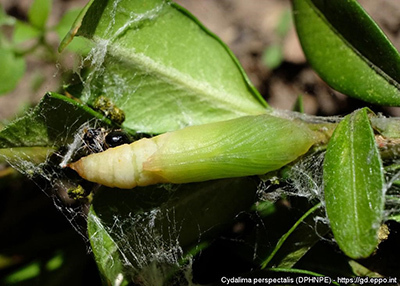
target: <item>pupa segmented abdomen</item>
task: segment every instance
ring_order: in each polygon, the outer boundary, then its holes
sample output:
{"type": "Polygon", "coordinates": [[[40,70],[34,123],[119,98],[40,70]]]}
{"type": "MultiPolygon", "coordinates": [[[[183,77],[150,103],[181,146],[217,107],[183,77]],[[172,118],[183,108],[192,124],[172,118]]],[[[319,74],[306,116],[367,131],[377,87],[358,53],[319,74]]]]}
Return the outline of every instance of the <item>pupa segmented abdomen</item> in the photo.
{"type": "Polygon", "coordinates": [[[119,146],[97,154],[92,154],[68,166],[78,172],[80,176],[90,181],[113,187],[128,189],[138,186],[144,186],[159,183],[183,183],[196,182],[229,177],[237,177],[263,174],[278,169],[294,160],[306,152],[316,141],[313,132],[303,123],[268,115],[259,115],[255,116],[247,116],[225,121],[189,127],[150,138],[144,138],[133,143],[119,146]]]}

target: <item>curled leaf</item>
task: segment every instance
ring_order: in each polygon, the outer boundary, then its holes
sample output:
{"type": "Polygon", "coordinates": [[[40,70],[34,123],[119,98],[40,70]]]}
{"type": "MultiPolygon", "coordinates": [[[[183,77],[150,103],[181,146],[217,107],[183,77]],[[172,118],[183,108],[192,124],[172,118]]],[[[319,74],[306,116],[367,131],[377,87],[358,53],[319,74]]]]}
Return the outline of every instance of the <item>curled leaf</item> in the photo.
{"type": "Polygon", "coordinates": [[[337,0],[333,1],[313,0],[294,0],[293,5],[295,22],[298,35],[304,51],[308,60],[318,74],[333,88],[345,94],[365,101],[382,105],[400,106],[400,55],[377,25],[355,0],[337,0]]]}

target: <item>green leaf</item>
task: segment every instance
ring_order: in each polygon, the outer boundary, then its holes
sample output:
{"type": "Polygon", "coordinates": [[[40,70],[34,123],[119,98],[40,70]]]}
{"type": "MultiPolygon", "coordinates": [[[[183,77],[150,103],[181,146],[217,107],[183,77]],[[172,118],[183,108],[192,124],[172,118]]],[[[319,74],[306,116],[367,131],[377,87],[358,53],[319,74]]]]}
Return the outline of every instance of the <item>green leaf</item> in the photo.
{"type": "Polygon", "coordinates": [[[50,14],[52,1],[50,0],[34,0],[28,12],[28,18],[30,23],[35,27],[42,30],[44,29],[49,15],[50,14]]]}
{"type": "Polygon", "coordinates": [[[282,45],[278,44],[274,44],[270,46],[264,51],[263,58],[263,62],[269,69],[273,69],[276,68],[282,63],[283,59],[282,45]]]}
{"type": "Polygon", "coordinates": [[[304,51],[310,63],[318,74],[331,86],[335,89],[350,96],[361,99],[365,101],[382,105],[400,106],[400,55],[377,25],[366,13],[355,0],[338,0],[334,1],[312,0],[294,0],[293,5],[296,28],[304,51]]]}
{"type": "Polygon", "coordinates": [[[396,117],[392,118],[380,117],[374,117],[370,119],[373,127],[376,130],[383,136],[387,138],[397,139],[400,138],[400,118],[396,118],[396,117]]]}
{"type": "MultiPolygon", "coordinates": [[[[188,125],[195,125],[224,120],[246,115],[265,113],[267,105],[252,85],[235,57],[223,43],[203,26],[187,11],[177,5],[161,0],[143,1],[115,1],[94,1],[82,21],[78,34],[92,39],[96,45],[96,49],[92,51],[94,67],[94,71],[88,78],[85,93],[82,99],[86,102],[92,103],[100,95],[104,95],[126,113],[125,127],[139,131],[151,133],[158,133],[178,129],[188,125]]],[[[79,27],[79,23],[74,29],[79,27]]]]}
{"type": "Polygon", "coordinates": [[[279,254],[279,263],[276,267],[288,268],[292,267],[320,238],[319,236],[315,234],[315,230],[306,225],[306,227],[299,227],[300,224],[304,222],[306,218],[321,207],[321,204],[317,204],[307,211],[279,240],[277,244],[269,256],[265,259],[261,265],[262,270],[274,259],[276,260],[275,256],[280,250],[282,246],[288,239],[297,229],[296,240],[292,243],[288,244],[293,246],[288,252],[288,249],[283,249],[284,255],[279,254]],[[309,233],[311,229],[312,233],[309,233]]]}
{"type": "Polygon", "coordinates": [[[292,25],[292,17],[290,9],[286,9],[288,10],[283,11],[278,22],[278,24],[276,28],[275,27],[276,32],[279,37],[283,38],[286,36],[290,29],[292,25]]]}
{"type": "Polygon", "coordinates": [[[382,276],[375,272],[367,268],[361,264],[353,260],[349,260],[349,265],[356,276],[365,277],[365,276],[372,277],[382,278],[382,276]]]}
{"type": "Polygon", "coordinates": [[[108,281],[108,285],[113,285],[112,281],[122,281],[117,285],[126,285],[128,284],[124,276],[123,259],[119,251],[118,244],[112,239],[110,235],[107,231],[103,226],[101,221],[92,207],[91,206],[88,216],[87,225],[88,223],[88,233],[90,240],[93,253],[100,272],[104,278],[108,281]]]}
{"type": "Polygon", "coordinates": [[[1,4],[0,7],[0,26],[5,25],[14,25],[15,21],[15,18],[7,15],[2,6],[1,4]]]}
{"type": "Polygon", "coordinates": [[[64,261],[64,257],[62,253],[56,253],[55,256],[48,261],[47,260],[46,267],[45,265],[47,271],[53,271],[58,269],[63,265],[64,261]]]}
{"type": "MultiPolygon", "coordinates": [[[[5,156],[12,164],[22,160],[35,164],[43,163],[50,153],[61,147],[65,146],[73,140],[74,133],[85,123],[94,118],[102,119],[101,115],[75,101],[64,96],[53,93],[48,93],[43,98],[39,104],[31,112],[9,124],[5,128],[0,131],[0,156],[5,156]]],[[[31,167],[29,164],[25,167],[31,167]]],[[[111,123],[107,120],[106,123],[111,123]]]]}
{"type": "Polygon", "coordinates": [[[375,249],[378,243],[378,232],[383,213],[385,189],[382,164],[368,117],[366,109],[361,109],[345,117],[336,128],[328,146],[324,162],[324,191],[326,203],[326,210],[335,239],[345,254],[352,258],[368,257],[375,249]]]}
{"type": "Polygon", "coordinates": [[[4,280],[4,282],[8,284],[8,285],[17,284],[17,283],[37,277],[40,275],[40,263],[39,261],[35,261],[31,263],[20,269],[19,269],[12,273],[7,276],[4,280]]]}
{"type": "MultiPolygon", "coordinates": [[[[81,27],[82,21],[88,10],[91,6],[93,4],[94,0],[90,0],[85,6],[79,13],[69,29],[66,34],[62,33],[65,35],[60,44],[58,48],[58,50],[60,53],[68,46],[75,36],[80,27],[81,27]]],[[[68,13],[65,15],[67,19],[70,15],[68,13]]],[[[94,19],[93,20],[97,22],[97,21],[98,20],[94,19]]],[[[62,20],[62,22],[66,21],[67,20],[62,20]]],[[[59,38],[62,38],[61,34],[59,38]]],[[[65,27],[60,27],[62,29],[65,27]]],[[[62,26],[64,25],[60,23],[61,25],[62,26]]]]}
{"type": "Polygon", "coordinates": [[[249,178],[218,180],[195,184],[186,184],[172,187],[168,185],[147,187],[139,187],[132,190],[109,189],[105,188],[100,189],[94,197],[92,209],[88,223],[90,239],[97,262],[104,275],[112,282],[119,273],[123,273],[123,277],[135,281],[145,281],[144,285],[166,285],[162,283],[176,272],[181,261],[186,258],[188,254],[194,252],[193,248],[197,246],[202,247],[206,241],[232,225],[232,221],[238,213],[251,207],[256,197],[257,182],[249,178]],[[108,268],[113,261],[118,270],[108,268]]]}
{"type": "Polygon", "coordinates": [[[19,44],[26,41],[39,37],[41,33],[40,30],[33,26],[21,21],[17,20],[15,26],[13,36],[13,41],[15,44],[19,44]]]}
{"type": "Polygon", "coordinates": [[[51,147],[16,147],[14,148],[0,148],[0,157],[6,157],[8,162],[15,163],[22,160],[24,161],[28,161],[36,165],[46,161],[50,154],[56,150],[51,147]]]}
{"type": "Polygon", "coordinates": [[[299,95],[297,98],[295,103],[293,107],[293,111],[299,112],[301,113],[305,113],[304,106],[304,102],[303,97],[304,99],[303,95],[299,95]]]}
{"type": "Polygon", "coordinates": [[[398,213],[391,215],[388,217],[388,219],[393,220],[399,223],[400,223],[400,214],[398,213]]]}
{"type": "MultiPolygon", "coordinates": [[[[77,19],[81,13],[82,9],[71,9],[66,12],[56,26],[55,29],[60,39],[68,35],[70,28],[74,23],[75,19],[77,19]]],[[[91,47],[91,43],[87,39],[79,37],[74,38],[72,42],[68,43],[68,49],[75,52],[80,54],[87,55],[90,51],[91,47]]]]}
{"type": "Polygon", "coordinates": [[[26,66],[24,59],[15,55],[13,51],[4,47],[0,45],[0,60],[2,67],[0,70],[0,95],[12,91],[17,85],[20,80],[23,76],[25,72],[26,66]]]}

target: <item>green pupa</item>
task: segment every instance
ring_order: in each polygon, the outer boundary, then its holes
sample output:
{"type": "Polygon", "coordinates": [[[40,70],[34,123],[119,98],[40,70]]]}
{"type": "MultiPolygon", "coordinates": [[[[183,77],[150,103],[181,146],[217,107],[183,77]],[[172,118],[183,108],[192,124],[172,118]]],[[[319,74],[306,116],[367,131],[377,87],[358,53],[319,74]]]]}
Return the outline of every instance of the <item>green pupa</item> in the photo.
{"type": "Polygon", "coordinates": [[[307,152],[310,147],[316,142],[316,136],[305,124],[298,121],[267,115],[259,115],[242,117],[230,120],[189,127],[150,138],[145,138],[129,144],[125,144],[102,152],[84,157],[78,161],[68,165],[73,169],[83,178],[106,186],[127,189],[159,183],[186,183],[204,181],[223,178],[261,175],[280,168],[307,152]]]}

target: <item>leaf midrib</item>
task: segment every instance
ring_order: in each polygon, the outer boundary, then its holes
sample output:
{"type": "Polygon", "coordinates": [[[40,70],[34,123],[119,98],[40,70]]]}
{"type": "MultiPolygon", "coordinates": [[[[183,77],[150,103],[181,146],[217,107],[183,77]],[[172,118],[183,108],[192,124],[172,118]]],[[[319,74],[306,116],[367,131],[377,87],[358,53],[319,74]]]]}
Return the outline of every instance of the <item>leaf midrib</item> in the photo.
{"type": "MultiPolygon", "coordinates": [[[[225,99],[232,99],[228,92],[223,89],[219,90],[203,82],[196,80],[187,74],[181,72],[177,69],[160,64],[151,58],[141,53],[135,53],[132,48],[124,48],[115,44],[108,45],[107,50],[108,53],[117,58],[123,58],[130,61],[132,65],[139,67],[146,67],[146,70],[151,70],[153,74],[157,74],[157,76],[165,81],[177,86],[177,89],[191,90],[189,93],[199,94],[203,94],[205,99],[209,98],[211,102],[220,108],[225,109],[231,107],[230,111],[243,114],[249,114],[249,107],[255,110],[259,110],[259,112],[254,112],[254,114],[260,114],[265,113],[266,109],[259,103],[258,105],[258,99],[253,96],[251,105],[245,104],[247,100],[234,101],[225,99]]],[[[97,42],[101,41],[104,43],[105,39],[94,37],[93,40],[97,42]]]]}
{"type": "MultiPolygon", "coordinates": [[[[355,116],[353,113],[349,121],[350,127],[349,141],[350,139],[350,149],[351,171],[351,179],[352,185],[351,194],[353,203],[354,215],[353,221],[355,224],[355,229],[356,235],[355,239],[359,241],[360,235],[360,228],[358,214],[358,205],[356,177],[356,161],[354,149],[355,149],[354,138],[355,120],[356,122],[355,116]]],[[[360,242],[358,242],[357,245],[360,245],[360,242]]]]}

